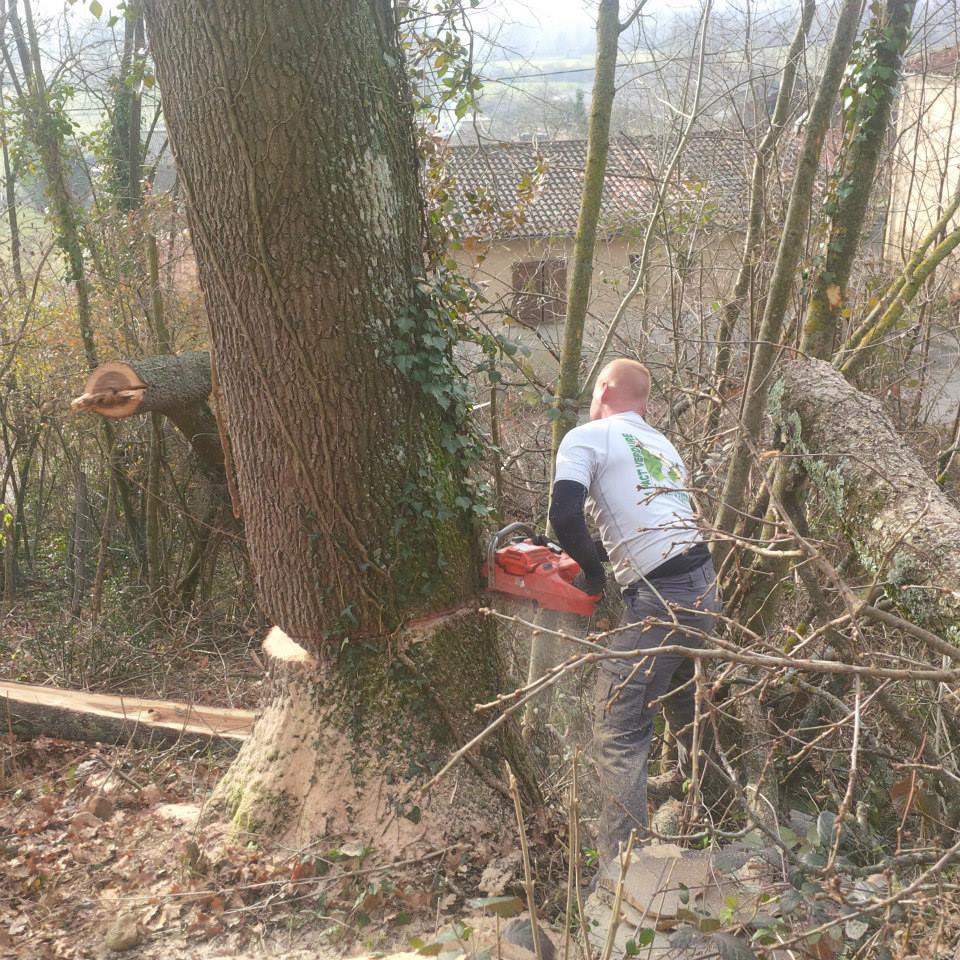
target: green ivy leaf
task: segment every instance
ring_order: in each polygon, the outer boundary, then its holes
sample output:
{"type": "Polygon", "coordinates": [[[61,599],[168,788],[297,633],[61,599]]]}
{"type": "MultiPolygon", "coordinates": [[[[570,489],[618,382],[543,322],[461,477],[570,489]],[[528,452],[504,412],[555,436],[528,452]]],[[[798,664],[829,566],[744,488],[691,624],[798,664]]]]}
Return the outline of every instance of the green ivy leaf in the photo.
{"type": "Polygon", "coordinates": [[[791,829],[787,827],[780,827],[780,836],[784,843],[790,846],[796,845],[799,841],[797,834],[791,829]]]}
{"type": "Polygon", "coordinates": [[[472,899],[467,901],[468,906],[477,909],[488,910],[502,919],[512,918],[520,914],[525,908],[524,902],[517,896],[498,896],[472,899]]]}
{"type": "Polygon", "coordinates": [[[748,942],[741,937],[727,933],[714,933],[711,938],[716,946],[721,960],[756,960],[756,956],[748,942]]]}
{"type": "Polygon", "coordinates": [[[438,956],[442,950],[443,946],[442,942],[427,943],[420,938],[415,937],[410,939],[409,944],[418,954],[425,956],[438,956]]]}

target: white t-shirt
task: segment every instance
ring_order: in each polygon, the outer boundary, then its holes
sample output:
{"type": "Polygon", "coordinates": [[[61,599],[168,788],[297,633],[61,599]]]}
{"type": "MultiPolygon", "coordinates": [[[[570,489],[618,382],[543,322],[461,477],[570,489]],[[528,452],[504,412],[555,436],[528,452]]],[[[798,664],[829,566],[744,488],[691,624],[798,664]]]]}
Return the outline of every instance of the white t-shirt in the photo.
{"type": "Polygon", "coordinates": [[[667,438],[633,411],[585,423],[567,433],[558,450],[555,479],[575,481],[588,489],[586,509],[599,532],[620,587],[629,586],[667,560],[700,540],[686,486],[686,470],[677,451],[667,438]]]}

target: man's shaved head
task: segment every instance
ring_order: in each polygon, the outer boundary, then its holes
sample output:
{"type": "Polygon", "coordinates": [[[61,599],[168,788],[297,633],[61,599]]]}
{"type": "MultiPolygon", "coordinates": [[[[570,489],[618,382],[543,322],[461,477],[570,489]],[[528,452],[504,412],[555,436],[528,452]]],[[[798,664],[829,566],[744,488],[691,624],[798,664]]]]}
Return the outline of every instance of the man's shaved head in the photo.
{"type": "Polygon", "coordinates": [[[598,376],[593,393],[590,415],[593,420],[619,413],[633,411],[645,416],[651,385],[651,377],[648,368],[641,363],[631,359],[622,358],[611,361],[603,368],[598,376]]]}

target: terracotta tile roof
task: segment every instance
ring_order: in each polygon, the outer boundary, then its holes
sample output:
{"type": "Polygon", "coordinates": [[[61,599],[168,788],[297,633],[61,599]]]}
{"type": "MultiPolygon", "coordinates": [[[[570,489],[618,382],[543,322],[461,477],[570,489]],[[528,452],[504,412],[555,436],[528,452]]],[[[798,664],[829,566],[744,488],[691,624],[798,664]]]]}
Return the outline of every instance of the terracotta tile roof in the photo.
{"type": "MultiPolygon", "coordinates": [[[[447,168],[453,179],[452,207],[463,216],[462,229],[483,238],[561,237],[575,234],[586,159],[586,140],[567,140],[447,147],[447,168]]],[[[751,144],[733,135],[704,133],[692,137],[671,188],[673,200],[686,203],[689,210],[709,213],[709,220],[730,226],[741,223],[747,207],[753,158],[751,144]]],[[[655,137],[636,138],[621,136],[611,141],[603,193],[601,223],[608,236],[636,225],[653,206],[657,184],[654,173],[662,168],[671,145],[655,137]]]]}
{"type": "Polygon", "coordinates": [[[957,77],[960,72],[960,43],[935,50],[929,50],[908,58],[904,63],[904,71],[909,74],[922,74],[957,77]]]}

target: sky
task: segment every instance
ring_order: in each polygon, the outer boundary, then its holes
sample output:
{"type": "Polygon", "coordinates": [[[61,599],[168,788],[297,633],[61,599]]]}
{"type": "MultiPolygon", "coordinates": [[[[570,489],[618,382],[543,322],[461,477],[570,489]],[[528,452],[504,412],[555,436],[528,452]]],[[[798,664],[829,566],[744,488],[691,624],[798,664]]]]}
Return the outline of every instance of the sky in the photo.
{"type": "MultiPolygon", "coordinates": [[[[571,55],[579,58],[593,51],[597,0],[480,0],[479,8],[470,12],[470,18],[479,34],[499,39],[487,56],[496,59],[533,58],[547,54],[556,57],[569,45],[571,55]]],[[[38,16],[56,17],[67,10],[71,21],[81,30],[84,20],[92,22],[91,4],[101,9],[100,19],[107,19],[118,0],[31,0],[38,16]]],[[[642,16],[648,19],[648,25],[663,25],[677,14],[698,12],[704,0],[646,0],[642,16]]],[[[800,0],[714,0],[714,11],[735,7],[752,9],[754,16],[761,11],[798,5],[800,0]]],[[[620,0],[622,15],[626,16],[637,0],[620,0]]]]}
{"type": "MultiPolygon", "coordinates": [[[[591,33],[595,27],[597,3],[593,0],[482,0],[480,19],[487,18],[494,21],[519,23],[553,29],[560,28],[565,29],[580,28],[591,33]]],[[[644,15],[655,16],[670,12],[700,8],[701,0],[648,0],[644,10],[644,15]]],[[[629,0],[620,0],[624,16],[631,7],[629,0]]]]}
{"type": "MultiPolygon", "coordinates": [[[[571,27],[581,26],[592,31],[595,20],[596,0],[482,0],[482,7],[490,10],[490,16],[531,24],[550,24],[571,27]]],[[[59,13],[69,4],[73,16],[89,15],[89,0],[75,0],[71,5],[65,0],[33,0],[34,11],[48,16],[59,13]]],[[[699,5],[699,0],[648,0],[646,12],[653,13],[670,9],[688,9],[699,5]]],[[[116,5],[109,0],[101,0],[102,9],[107,13],[116,5]]],[[[629,5],[628,0],[622,0],[622,7],[626,10],[629,5]]]]}

